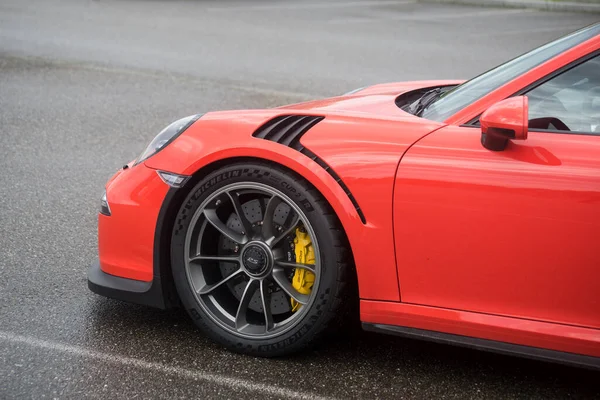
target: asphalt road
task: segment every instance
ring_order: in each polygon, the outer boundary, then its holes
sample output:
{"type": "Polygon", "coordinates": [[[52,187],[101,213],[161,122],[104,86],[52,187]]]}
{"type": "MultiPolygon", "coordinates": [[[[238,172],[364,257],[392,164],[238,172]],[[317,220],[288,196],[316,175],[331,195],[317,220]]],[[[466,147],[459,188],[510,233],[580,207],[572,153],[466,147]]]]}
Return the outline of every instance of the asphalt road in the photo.
{"type": "Polygon", "coordinates": [[[160,129],[178,117],[218,109],[269,107],[343,92],[377,82],[433,78],[467,78],[549,40],[597,20],[598,16],[421,4],[402,1],[271,2],[110,0],[0,1],[0,398],[249,398],[561,398],[600,397],[599,374],[588,371],[428,343],[352,331],[308,353],[285,359],[257,359],[229,353],[202,337],[183,311],[161,311],[102,298],[87,291],[86,268],[96,255],[96,216],[104,182],[124,163],[134,158],[160,129]]]}

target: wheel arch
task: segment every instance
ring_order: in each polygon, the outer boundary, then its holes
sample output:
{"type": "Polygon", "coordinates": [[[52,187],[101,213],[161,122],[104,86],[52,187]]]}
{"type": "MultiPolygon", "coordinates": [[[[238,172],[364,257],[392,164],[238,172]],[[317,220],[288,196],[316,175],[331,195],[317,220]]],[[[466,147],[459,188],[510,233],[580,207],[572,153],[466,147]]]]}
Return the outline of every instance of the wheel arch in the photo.
{"type": "MultiPolygon", "coordinates": [[[[171,237],[177,214],[186,197],[200,180],[207,175],[223,167],[233,163],[256,162],[278,167],[293,175],[306,180],[319,194],[325,198],[328,204],[333,210],[342,228],[347,241],[352,267],[351,275],[358,290],[360,284],[360,277],[354,262],[354,251],[348,230],[339,214],[346,217],[346,224],[362,224],[360,218],[351,204],[346,206],[339,201],[334,205],[326,195],[308,178],[295,171],[289,166],[266,158],[243,156],[236,156],[220,159],[204,165],[190,175],[190,179],[186,183],[184,187],[179,189],[171,188],[168,192],[159,213],[155,230],[153,266],[154,279],[161,280],[166,307],[177,307],[180,303],[172,276],[171,253],[171,237]],[[354,212],[354,218],[347,218],[354,212]]],[[[325,185],[329,184],[321,182],[325,185]]]]}

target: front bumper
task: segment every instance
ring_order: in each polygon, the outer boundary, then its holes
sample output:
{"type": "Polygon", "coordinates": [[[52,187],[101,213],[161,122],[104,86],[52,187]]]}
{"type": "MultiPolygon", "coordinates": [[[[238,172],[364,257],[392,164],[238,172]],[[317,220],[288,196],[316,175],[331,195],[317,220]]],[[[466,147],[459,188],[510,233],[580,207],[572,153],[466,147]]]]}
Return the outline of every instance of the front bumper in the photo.
{"type": "Polygon", "coordinates": [[[169,189],[168,185],[164,183],[155,170],[147,167],[143,163],[118,171],[109,181],[106,186],[106,196],[111,212],[110,216],[99,213],[98,218],[98,243],[99,259],[102,271],[108,274],[124,278],[148,282],[153,281],[153,274],[155,234],[160,211],[169,189]]]}
{"type": "Polygon", "coordinates": [[[93,292],[107,297],[164,309],[176,307],[180,304],[172,279],[169,264],[170,233],[175,214],[178,210],[176,199],[186,194],[175,188],[170,188],[159,176],[155,170],[142,163],[118,171],[106,184],[106,198],[110,208],[110,215],[99,213],[98,218],[98,260],[93,262],[88,271],[88,286],[93,292]]]}
{"type": "Polygon", "coordinates": [[[119,277],[105,273],[101,270],[99,260],[95,260],[90,266],[88,270],[88,287],[93,292],[106,297],[162,309],[167,308],[160,278],[155,276],[152,281],[147,282],[124,278],[119,277]]]}

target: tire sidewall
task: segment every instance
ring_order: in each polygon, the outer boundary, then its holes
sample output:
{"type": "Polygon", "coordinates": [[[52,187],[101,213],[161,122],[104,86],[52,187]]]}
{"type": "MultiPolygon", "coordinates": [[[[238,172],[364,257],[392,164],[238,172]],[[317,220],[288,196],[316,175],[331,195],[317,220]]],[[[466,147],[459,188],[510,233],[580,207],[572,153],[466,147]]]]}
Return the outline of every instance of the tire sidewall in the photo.
{"type": "Polygon", "coordinates": [[[176,218],[172,235],[171,259],[173,275],[177,290],[183,305],[196,324],[213,339],[228,347],[256,355],[275,356],[290,353],[308,345],[312,338],[323,329],[323,315],[332,301],[332,294],[337,292],[335,286],[338,282],[335,253],[331,251],[335,244],[331,229],[323,215],[324,211],[319,200],[296,176],[265,164],[238,164],[220,169],[208,175],[196,184],[184,201],[176,218]],[[184,260],[186,236],[195,212],[204,201],[217,190],[228,185],[241,182],[266,184],[280,191],[293,201],[304,213],[317,237],[321,267],[318,287],[310,308],[293,327],[277,336],[267,339],[252,339],[237,336],[223,328],[209,317],[198,302],[187,274],[184,260]]]}

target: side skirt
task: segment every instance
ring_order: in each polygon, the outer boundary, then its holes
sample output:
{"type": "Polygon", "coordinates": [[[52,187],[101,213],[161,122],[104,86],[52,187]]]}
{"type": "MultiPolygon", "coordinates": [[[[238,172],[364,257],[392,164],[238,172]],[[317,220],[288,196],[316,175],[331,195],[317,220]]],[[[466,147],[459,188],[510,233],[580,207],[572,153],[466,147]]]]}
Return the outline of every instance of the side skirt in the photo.
{"type": "Polygon", "coordinates": [[[439,343],[448,344],[509,355],[564,364],[574,366],[598,370],[600,369],[600,358],[539,348],[496,341],[433,331],[414,328],[390,325],[371,323],[362,323],[363,330],[369,331],[390,334],[415,339],[425,340],[439,343]]]}

